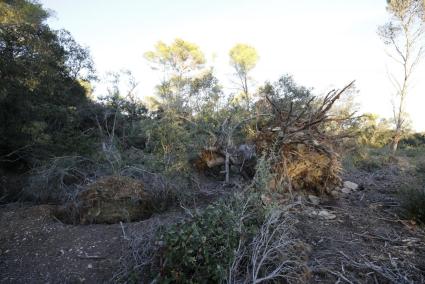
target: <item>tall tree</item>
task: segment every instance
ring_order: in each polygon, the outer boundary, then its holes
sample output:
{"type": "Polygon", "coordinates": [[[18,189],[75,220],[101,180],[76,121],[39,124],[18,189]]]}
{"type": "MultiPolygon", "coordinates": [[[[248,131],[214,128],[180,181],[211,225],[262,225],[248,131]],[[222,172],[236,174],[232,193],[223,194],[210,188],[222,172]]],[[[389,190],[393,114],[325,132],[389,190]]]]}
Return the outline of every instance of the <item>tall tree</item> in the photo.
{"type": "Polygon", "coordinates": [[[249,73],[256,65],[259,58],[258,54],[255,48],[249,45],[243,44],[236,44],[229,52],[231,66],[235,69],[235,74],[239,80],[238,84],[242,92],[242,96],[245,98],[248,110],[250,107],[251,102],[249,91],[249,73]]]}
{"type": "Polygon", "coordinates": [[[79,82],[82,74],[90,75],[93,70],[88,52],[86,52],[67,34],[51,30],[44,22],[48,14],[36,1],[12,0],[0,2],[0,13],[1,17],[0,30],[0,164],[4,162],[26,162],[53,154],[64,154],[61,151],[70,149],[78,144],[78,126],[80,106],[88,102],[85,91],[79,82]]]}
{"type": "Polygon", "coordinates": [[[171,44],[167,44],[161,41],[157,43],[154,50],[146,52],[144,56],[151,64],[153,69],[162,71],[163,76],[161,84],[157,86],[158,92],[166,108],[176,110],[180,112],[188,112],[189,99],[191,91],[190,86],[191,78],[198,73],[204,68],[205,60],[204,54],[196,44],[185,41],[181,39],[177,38],[171,44]]]}
{"type": "Polygon", "coordinates": [[[409,92],[409,86],[414,72],[425,50],[424,33],[425,35],[424,12],[424,8],[425,4],[423,0],[387,0],[387,9],[391,16],[391,20],[387,23],[379,28],[378,33],[385,44],[390,47],[388,54],[396,63],[401,68],[398,74],[394,73],[389,74],[392,83],[395,89],[395,95],[393,101],[393,116],[395,129],[392,144],[392,149],[394,153],[396,152],[406,124],[406,112],[405,110],[406,98],[409,92]]]}
{"type": "Polygon", "coordinates": [[[39,25],[43,23],[43,21],[47,19],[49,15],[48,11],[43,9],[42,5],[36,2],[32,2],[25,0],[4,0],[0,2],[0,24],[22,24],[39,25]]]}

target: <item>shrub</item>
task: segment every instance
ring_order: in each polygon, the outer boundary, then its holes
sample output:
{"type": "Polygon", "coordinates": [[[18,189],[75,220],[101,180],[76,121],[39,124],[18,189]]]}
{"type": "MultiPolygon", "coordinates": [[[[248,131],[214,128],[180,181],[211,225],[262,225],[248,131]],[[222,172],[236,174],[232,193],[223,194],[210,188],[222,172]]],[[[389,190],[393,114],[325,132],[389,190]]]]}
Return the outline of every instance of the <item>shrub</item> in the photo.
{"type": "Polygon", "coordinates": [[[420,188],[410,188],[400,191],[401,209],[402,207],[401,215],[406,218],[414,220],[420,223],[425,224],[425,187],[420,188]]]}
{"type": "Polygon", "coordinates": [[[400,148],[409,147],[421,147],[425,146],[425,133],[415,133],[410,135],[409,135],[401,140],[400,143],[400,148]]]}
{"type": "Polygon", "coordinates": [[[305,283],[308,279],[309,273],[305,263],[307,258],[308,246],[296,238],[297,234],[294,224],[295,218],[287,211],[280,210],[271,203],[265,206],[262,198],[264,194],[271,194],[267,184],[270,179],[269,161],[263,157],[257,167],[257,173],[251,186],[241,193],[236,193],[214,203],[201,211],[195,211],[190,218],[173,225],[157,225],[140,239],[136,241],[131,254],[125,262],[121,271],[114,277],[125,282],[150,282],[153,278],[155,283],[245,283],[249,280],[258,283],[263,282],[284,281],[284,283],[305,283]]]}
{"type": "Polygon", "coordinates": [[[385,164],[384,160],[380,157],[368,157],[370,158],[360,159],[356,160],[354,164],[355,164],[356,168],[369,172],[370,172],[381,169],[385,164]]]}
{"type": "Polygon", "coordinates": [[[412,147],[408,146],[410,147],[405,147],[401,149],[400,150],[400,154],[404,154],[406,156],[410,158],[415,158],[420,156],[424,154],[425,152],[425,148],[419,147],[412,147]]]}
{"type": "Polygon", "coordinates": [[[161,282],[167,283],[171,282],[184,283],[219,283],[225,279],[228,267],[234,259],[234,252],[238,246],[240,239],[252,239],[260,226],[264,217],[262,207],[258,206],[259,198],[244,198],[240,196],[236,196],[228,200],[224,200],[206,208],[201,214],[197,214],[190,222],[182,223],[174,226],[163,234],[160,239],[165,243],[161,255],[161,272],[159,278],[161,282]]]}
{"type": "Polygon", "coordinates": [[[28,184],[24,189],[22,195],[22,199],[38,202],[50,202],[61,203],[74,198],[83,184],[93,175],[93,170],[95,163],[90,159],[79,156],[66,156],[51,159],[39,166],[33,169],[29,178],[28,184]]]}
{"type": "Polygon", "coordinates": [[[350,169],[354,168],[366,171],[371,172],[381,169],[386,166],[393,163],[397,163],[398,159],[390,154],[386,148],[378,149],[367,147],[363,147],[358,149],[354,152],[346,155],[344,158],[344,169],[350,169]]]}

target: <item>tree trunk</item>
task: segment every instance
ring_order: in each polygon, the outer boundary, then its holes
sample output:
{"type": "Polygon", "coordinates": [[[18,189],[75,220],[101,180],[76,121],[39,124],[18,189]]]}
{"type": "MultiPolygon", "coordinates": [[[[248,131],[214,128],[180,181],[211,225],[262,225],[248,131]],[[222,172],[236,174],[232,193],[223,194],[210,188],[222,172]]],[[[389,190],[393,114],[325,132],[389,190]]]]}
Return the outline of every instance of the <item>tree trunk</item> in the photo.
{"type": "Polygon", "coordinates": [[[230,179],[230,165],[229,167],[230,159],[230,155],[227,150],[226,148],[225,161],[225,183],[228,184],[230,179]]]}
{"type": "Polygon", "coordinates": [[[393,139],[391,147],[392,149],[393,154],[396,154],[397,148],[398,150],[398,146],[400,139],[400,134],[398,133],[396,133],[393,139]]]}

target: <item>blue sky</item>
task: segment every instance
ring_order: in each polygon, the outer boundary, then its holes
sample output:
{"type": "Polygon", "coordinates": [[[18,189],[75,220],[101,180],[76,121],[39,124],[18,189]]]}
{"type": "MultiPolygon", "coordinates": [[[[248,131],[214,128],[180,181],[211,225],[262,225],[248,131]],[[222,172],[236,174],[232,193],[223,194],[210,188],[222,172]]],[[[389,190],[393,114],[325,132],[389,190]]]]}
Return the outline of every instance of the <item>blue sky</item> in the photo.
{"type": "MultiPolygon", "coordinates": [[[[151,0],[121,0],[40,0],[44,6],[55,11],[55,16],[48,21],[53,28],[65,28],[73,34],[77,41],[89,47],[100,75],[108,71],[131,70],[140,83],[138,91],[141,97],[152,95],[154,86],[160,78],[160,74],[153,72],[143,58],[143,53],[151,49],[158,40],[170,42],[177,37],[199,44],[209,60],[209,64],[214,65],[218,76],[226,87],[230,87],[229,77],[232,72],[228,65],[228,52],[235,43],[247,43],[254,46],[260,54],[260,60],[252,75],[259,85],[266,80],[274,80],[286,73],[292,74],[299,83],[314,88],[319,92],[324,92],[333,87],[340,87],[352,80],[357,80],[357,86],[360,91],[358,98],[363,111],[373,112],[385,116],[391,116],[390,95],[392,91],[386,72],[392,65],[376,32],[378,27],[389,19],[385,9],[386,0],[362,0],[352,1],[330,0],[300,0],[296,1],[278,0],[209,0],[151,0]]],[[[416,73],[407,107],[416,129],[425,131],[425,111],[425,82],[421,82],[425,69],[423,63],[416,73]]],[[[100,85],[97,92],[103,92],[100,85]]]]}

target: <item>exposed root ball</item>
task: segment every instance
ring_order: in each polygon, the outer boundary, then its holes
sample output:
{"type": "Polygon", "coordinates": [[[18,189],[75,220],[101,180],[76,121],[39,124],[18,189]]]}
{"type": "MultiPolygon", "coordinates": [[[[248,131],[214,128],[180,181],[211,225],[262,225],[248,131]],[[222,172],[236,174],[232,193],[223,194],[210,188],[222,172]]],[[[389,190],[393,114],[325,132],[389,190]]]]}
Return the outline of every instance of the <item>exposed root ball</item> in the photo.
{"type": "Polygon", "coordinates": [[[337,186],[341,184],[340,173],[341,175],[341,166],[338,154],[330,150],[332,146],[323,141],[321,142],[304,140],[304,142],[290,141],[280,144],[276,144],[276,139],[272,138],[278,135],[272,131],[264,133],[260,133],[256,139],[258,151],[264,151],[270,155],[272,163],[272,169],[274,176],[269,185],[271,189],[310,190],[320,193],[328,193],[337,186]]]}

